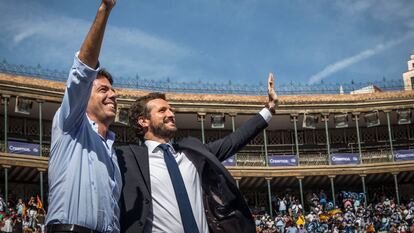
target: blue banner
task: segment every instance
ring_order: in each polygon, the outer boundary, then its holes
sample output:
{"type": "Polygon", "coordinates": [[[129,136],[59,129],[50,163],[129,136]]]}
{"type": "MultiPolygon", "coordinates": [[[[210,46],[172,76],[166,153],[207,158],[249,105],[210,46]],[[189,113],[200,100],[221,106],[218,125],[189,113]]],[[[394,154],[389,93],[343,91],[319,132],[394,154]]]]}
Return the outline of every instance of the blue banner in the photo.
{"type": "Polygon", "coordinates": [[[39,156],[39,151],[40,149],[39,144],[28,143],[22,142],[12,141],[8,141],[8,145],[7,152],[10,153],[18,154],[35,155],[39,156]]]}
{"type": "Polygon", "coordinates": [[[272,156],[268,156],[268,162],[269,166],[298,166],[298,160],[296,155],[270,155],[272,156]]]}
{"type": "Polygon", "coordinates": [[[395,161],[403,161],[414,160],[414,150],[412,149],[410,150],[399,150],[395,151],[395,161]]]}
{"type": "Polygon", "coordinates": [[[236,162],[235,157],[234,155],[230,157],[223,161],[222,164],[225,166],[236,166],[236,162]]]}
{"type": "Polygon", "coordinates": [[[359,164],[360,162],[359,154],[357,153],[339,153],[335,154],[331,154],[331,164],[334,165],[346,165],[355,164],[359,164]]]}

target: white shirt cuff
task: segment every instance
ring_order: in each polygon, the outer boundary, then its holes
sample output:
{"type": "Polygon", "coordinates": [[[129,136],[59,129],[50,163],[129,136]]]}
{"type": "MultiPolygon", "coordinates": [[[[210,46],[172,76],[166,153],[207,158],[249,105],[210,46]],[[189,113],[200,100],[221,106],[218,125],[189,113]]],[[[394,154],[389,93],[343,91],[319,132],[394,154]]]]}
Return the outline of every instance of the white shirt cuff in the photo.
{"type": "Polygon", "coordinates": [[[272,118],[272,113],[268,110],[270,109],[264,108],[258,113],[264,118],[264,119],[268,124],[272,118]]]}

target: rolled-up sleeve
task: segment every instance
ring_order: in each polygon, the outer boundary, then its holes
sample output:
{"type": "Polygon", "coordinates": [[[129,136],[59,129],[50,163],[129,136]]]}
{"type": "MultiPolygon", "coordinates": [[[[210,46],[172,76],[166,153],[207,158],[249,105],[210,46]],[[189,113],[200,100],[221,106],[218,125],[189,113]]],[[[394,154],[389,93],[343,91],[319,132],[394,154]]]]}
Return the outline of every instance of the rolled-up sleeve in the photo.
{"type": "Polygon", "coordinates": [[[97,74],[100,70],[99,63],[96,69],[91,68],[78,59],[78,53],[76,53],[72,67],[70,70],[67,82],[67,85],[63,99],[60,109],[58,111],[59,117],[57,118],[58,122],[58,126],[64,131],[70,131],[72,128],[77,126],[83,118],[82,118],[86,112],[87,107],[91,91],[93,81],[96,79],[97,74]]]}

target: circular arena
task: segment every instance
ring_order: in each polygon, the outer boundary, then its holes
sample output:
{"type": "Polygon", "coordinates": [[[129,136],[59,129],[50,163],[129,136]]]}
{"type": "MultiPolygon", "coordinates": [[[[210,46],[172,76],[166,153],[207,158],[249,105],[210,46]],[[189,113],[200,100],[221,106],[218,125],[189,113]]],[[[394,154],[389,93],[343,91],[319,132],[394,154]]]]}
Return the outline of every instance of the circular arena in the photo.
{"type": "MultiPolygon", "coordinates": [[[[257,232],[279,232],[290,227],[302,228],[309,232],[323,232],[328,229],[367,232],[391,231],[408,232],[413,223],[414,215],[414,126],[412,112],[414,105],[414,54],[408,60],[408,69],[399,81],[347,85],[326,84],[315,86],[296,84],[275,87],[279,97],[279,104],[268,128],[235,155],[223,162],[236,181],[256,218],[257,232]]],[[[0,163],[2,170],[0,176],[0,187],[4,201],[16,205],[18,198],[36,197],[47,212],[47,198],[48,183],[47,179],[52,119],[62,100],[64,91],[66,74],[34,67],[14,66],[3,61],[1,65],[0,82],[1,108],[0,113],[0,163]]],[[[198,138],[206,144],[230,133],[262,108],[266,97],[263,89],[234,84],[216,85],[205,83],[174,83],[169,80],[162,82],[137,79],[133,81],[119,83],[116,90],[119,96],[116,122],[110,129],[116,133],[116,146],[138,142],[135,134],[128,126],[128,108],[135,98],[153,91],[166,92],[168,101],[173,105],[179,131],[174,140],[189,136],[198,138]]]]}

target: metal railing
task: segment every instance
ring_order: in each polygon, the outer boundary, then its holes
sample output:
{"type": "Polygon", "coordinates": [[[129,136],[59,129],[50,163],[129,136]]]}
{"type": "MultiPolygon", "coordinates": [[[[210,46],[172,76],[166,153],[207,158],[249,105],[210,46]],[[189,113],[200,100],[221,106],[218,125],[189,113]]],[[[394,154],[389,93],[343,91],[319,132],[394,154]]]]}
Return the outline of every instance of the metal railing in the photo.
{"type": "MultiPolygon", "coordinates": [[[[237,166],[254,167],[266,167],[266,159],[264,154],[256,152],[248,152],[244,151],[237,154],[237,166]]],[[[326,153],[306,153],[299,155],[299,166],[312,166],[329,165],[329,159],[326,153]]],[[[377,151],[366,151],[362,153],[362,164],[380,163],[387,162],[392,162],[392,155],[391,151],[385,150],[381,150],[377,151]]],[[[50,153],[50,145],[42,145],[42,156],[49,157],[50,153]]],[[[0,140],[0,152],[5,152],[4,142],[0,140]]]]}
{"type": "MultiPolygon", "coordinates": [[[[172,81],[170,78],[158,79],[159,80],[142,78],[138,76],[132,77],[116,77],[114,87],[165,92],[190,93],[232,94],[245,95],[266,95],[267,91],[267,85],[263,82],[253,83],[248,84],[234,83],[230,81],[218,83],[203,81],[186,82],[172,81]]],[[[384,90],[404,90],[403,80],[401,78],[395,79],[384,79],[371,82],[356,82],[352,81],[348,83],[326,83],[322,82],[312,85],[302,82],[276,83],[276,89],[279,94],[283,95],[316,94],[336,94],[340,93],[340,86],[345,94],[367,86],[374,85],[384,90]]],[[[4,60],[0,62],[0,72],[15,75],[27,76],[56,81],[65,82],[67,78],[68,72],[43,68],[39,65],[35,67],[11,64],[4,60]]],[[[361,77],[355,77],[357,80],[361,77]]]]}
{"type": "MultiPolygon", "coordinates": [[[[237,166],[251,166],[262,167],[266,166],[265,157],[263,154],[257,153],[242,152],[237,154],[237,166]]],[[[299,155],[299,166],[312,166],[329,165],[329,159],[327,153],[308,153],[299,155]]],[[[392,162],[391,151],[383,150],[378,151],[366,151],[362,153],[362,164],[367,164],[388,162],[392,162]]]]}
{"type": "Polygon", "coordinates": [[[248,153],[238,153],[237,156],[237,165],[240,166],[253,166],[262,167],[266,166],[265,159],[264,155],[256,155],[248,153]]]}

